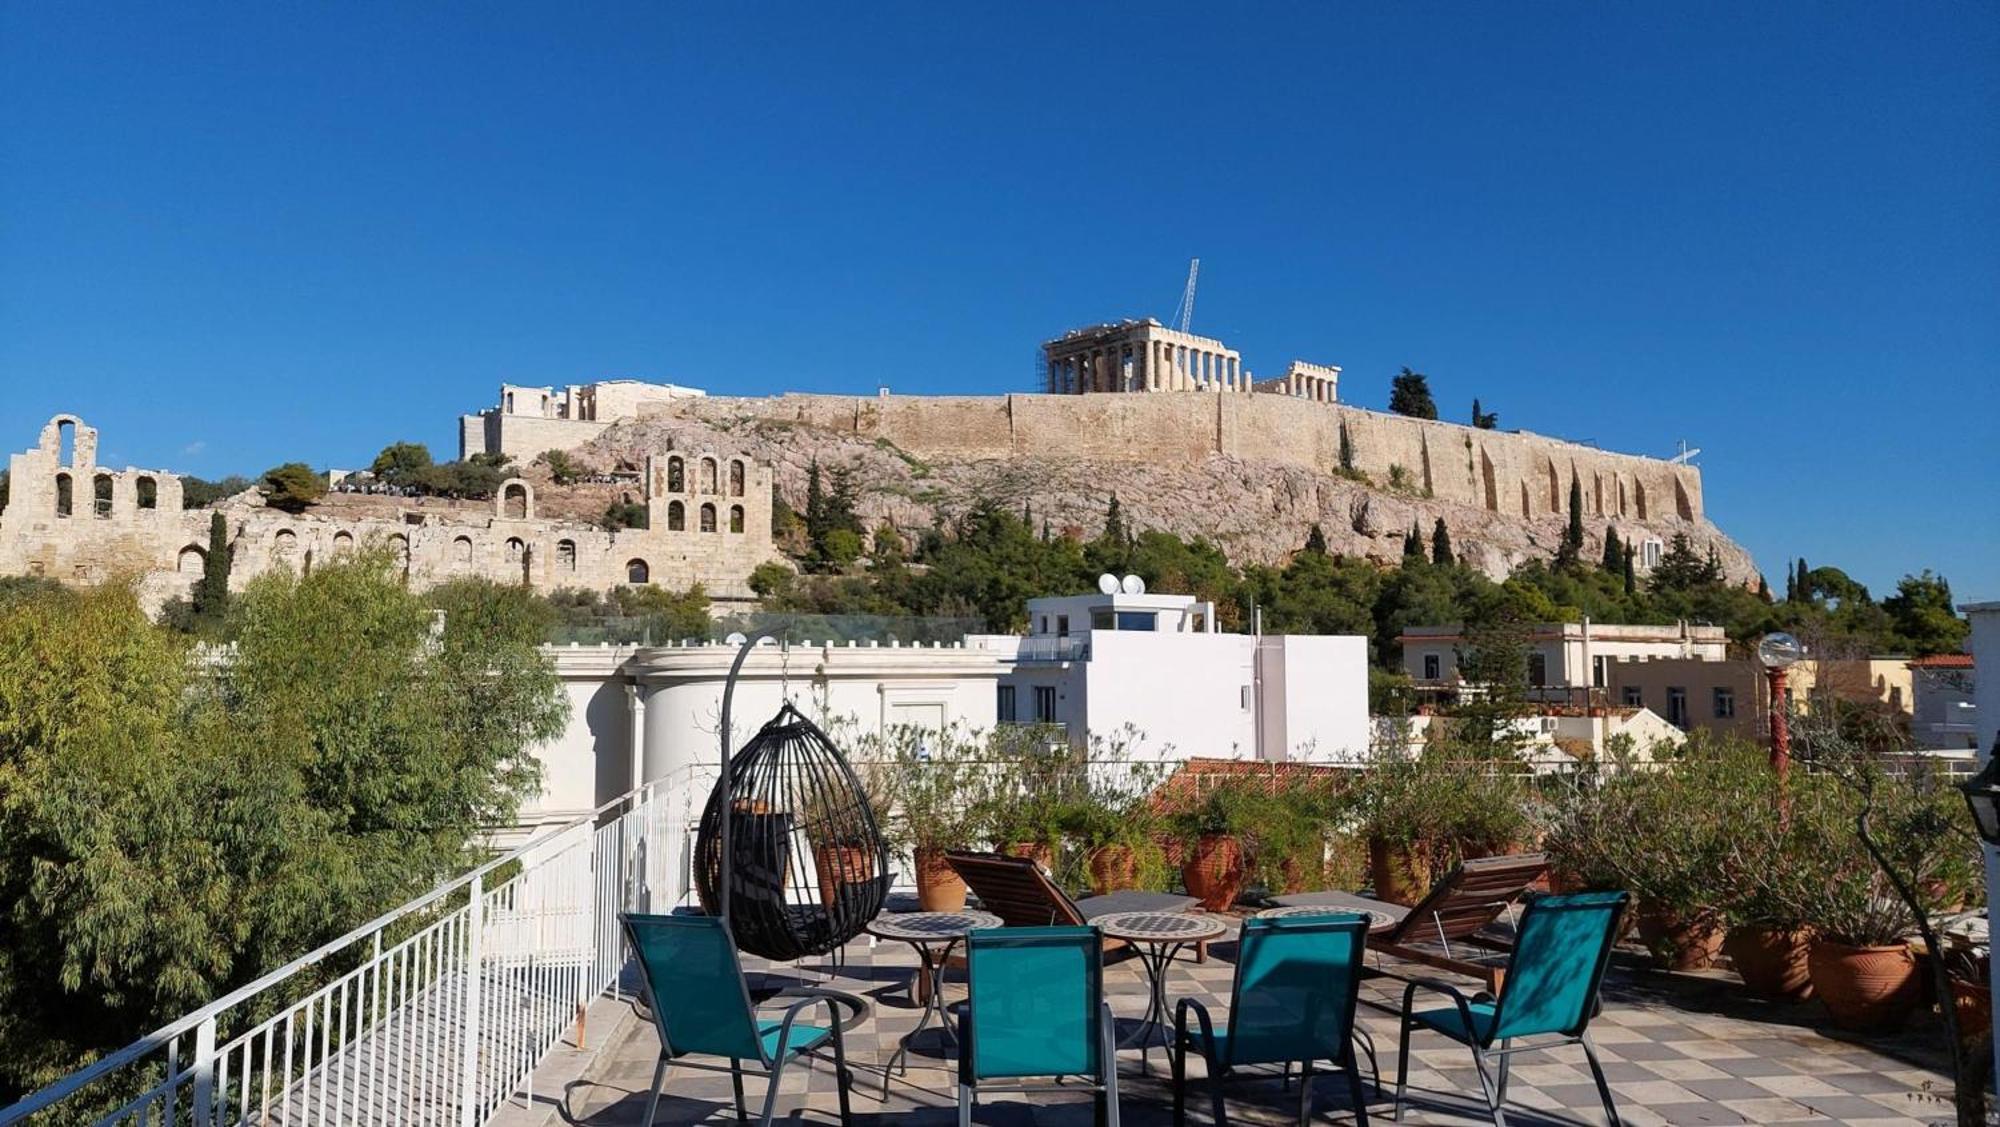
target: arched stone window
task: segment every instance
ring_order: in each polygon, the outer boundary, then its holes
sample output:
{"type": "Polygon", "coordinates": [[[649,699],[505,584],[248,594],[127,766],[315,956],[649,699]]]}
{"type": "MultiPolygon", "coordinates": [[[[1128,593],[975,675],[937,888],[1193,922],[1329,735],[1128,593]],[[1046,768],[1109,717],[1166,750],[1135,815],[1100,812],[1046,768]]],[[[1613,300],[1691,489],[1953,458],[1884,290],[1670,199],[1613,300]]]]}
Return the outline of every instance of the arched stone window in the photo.
{"type": "Polygon", "coordinates": [[[701,461],[700,491],[704,493],[713,494],[717,492],[717,464],[714,458],[704,457],[701,461]]]}
{"type": "Polygon", "coordinates": [[[685,504],[678,499],[669,503],[668,510],[668,531],[684,531],[686,526],[685,515],[685,504]]]}
{"type": "Polygon", "coordinates": [[[75,466],[75,438],[78,424],[72,419],[62,419],[57,422],[58,444],[57,449],[58,465],[75,466]]]}
{"type": "Polygon", "coordinates": [[[745,528],[745,511],[742,505],[731,505],[729,515],[729,531],[733,533],[743,533],[745,528]]]}
{"type": "Polygon", "coordinates": [[[55,516],[60,517],[70,517],[73,512],[73,480],[71,475],[65,472],[57,474],[55,480],[56,491],[55,502],[55,516]]]}
{"type": "Polygon", "coordinates": [[[518,481],[510,481],[503,485],[499,515],[508,519],[530,519],[533,515],[532,495],[529,487],[526,483],[518,481]]]}
{"type": "Polygon", "coordinates": [[[667,469],[667,491],[677,493],[685,491],[685,467],[683,459],[678,456],[668,458],[667,469]]]}
{"type": "Polygon", "coordinates": [[[699,515],[700,525],[700,531],[704,533],[714,533],[717,528],[717,515],[715,506],[705,502],[701,507],[699,515]]]}
{"type": "Polygon", "coordinates": [[[289,559],[297,549],[297,536],[291,529],[280,529],[273,535],[272,550],[274,556],[279,559],[289,559]]]}
{"type": "Polygon", "coordinates": [[[466,536],[457,536],[453,542],[453,562],[462,566],[468,566],[472,563],[473,555],[473,544],[470,538],[466,536]]]}
{"type": "Polygon", "coordinates": [[[149,475],[137,478],[135,491],[136,495],[137,507],[145,510],[156,509],[158,504],[158,485],[156,479],[149,475]]]}
{"type": "Polygon", "coordinates": [[[388,541],[390,549],[394,558],[403,569],[407,572],[410,562],[410,549],[408,537],[400,533],[390,534],[388,541]]]}
{"type": "Polygon", "coordinates": [[[525,543],[519,538],[509,537],[504,545],[509,562],[519,562],[525,554],[526,547],[525,543]]]}
{"type": "Polygon", "coordinates": [[[332,550],[337,555],[344,554],[352,549],[354,541],[352,535],[345,531],[338,531],[332,538],[332,550]]]}
{"type": "Polygon", "coordinates": [[[731,460],[729,475],[729,495],[733,497],[743,497],[745,488],[745,466],[741,460],[731,460]]]}
{"type": "Polygon", "coordinates": [[[515,395],[512,391],[508,391],[505,395],[505,413],[512,415],[515,410],[515,395]]]}
{"type": "Polygon", "coordinates": [[[642,559],[632,559],[626,563],[626,580],[628,584],[638,585],[648,583],[650,574],[647,562],[642,559]]]}
{"type": "Polygon", "coordinates": [[[576,569],[576,545],[574,541],[569,539],[563,539],[558,542],[556,550],[557,565],[560,570],[573,573],[576,569]]]}
{"type": "Polygon", "coordinates": [[[95,516],[101,519],[108,519],[112,514],[113,507],[114,485],[112,476],[107,473],[99,473],[93,476],[93,511],[95,516]]]}
{"type": "Polygon", "coordinates": [[[183,547],[178,554],[176,564],[176,573],[183,578],[197,578],[201,576],[205,568],[206,553],[201,547],[191,544],[183,547]]]}

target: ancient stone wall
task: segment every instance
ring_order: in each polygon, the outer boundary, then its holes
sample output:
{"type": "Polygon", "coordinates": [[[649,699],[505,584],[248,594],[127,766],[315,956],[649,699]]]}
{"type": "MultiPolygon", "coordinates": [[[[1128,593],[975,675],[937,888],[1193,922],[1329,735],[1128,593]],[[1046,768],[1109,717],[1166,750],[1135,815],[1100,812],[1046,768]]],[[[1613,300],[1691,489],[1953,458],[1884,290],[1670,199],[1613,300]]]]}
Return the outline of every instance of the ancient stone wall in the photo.
{"type": "MultiPolygon", "coordinates": [[[[370,544],[390,550],[416,587],[472,576],[549,590],[564,587],[605,590],[624,584],[650,583],[680,589],[700,582],[720,602],[749,600],[748,574],[759,564],[778,557],[771,540],[771,468],[729,451],[709,449],[648,460],[644,496],[650,527],[612,532],[587,523],[537,517],[533,485],[518,478],[504,483],[489,519],[471,520],[407,510],[399,517],[344,518],[311,512],[294,516],[241,498],[219,506],[229,524],[233,589],[276,567],[302,569],[370,544]]],[[[170,472],[129,469],[114,473],[94,465],[97,432],[67,414],[45,425],[35,448],[10,457],[10,497],[0,516],[0,575],[39,575],[80,584],[132,577],[149,609],[190,591],[204,569],[212,510],[184,510],[180,478],[170,472]]]]}
{"type": "Polygon", "coordinates": [[[1586,518],[1623,518],[1657,526],[1702,519],[1701,475],[1695,467],[1590,448],[1530,433],[1486,430],[1279,396],[1179,393],[1143,395],[1017,395],[978,397],[838,396],[790,394],[760,399],[716,397],[647,406],[640,417],[688,416],[713,422],[743,416],[810,426],[890,444],[907,454],[981,458],[1068,456],[1174,465],[1219,455],[1331,473],[1341,472],[1342,433],[1345,429],[1351,469],[1377,486],[1528,519],[1566,513],[1571,482],[1581,485],[1586,518]]]}

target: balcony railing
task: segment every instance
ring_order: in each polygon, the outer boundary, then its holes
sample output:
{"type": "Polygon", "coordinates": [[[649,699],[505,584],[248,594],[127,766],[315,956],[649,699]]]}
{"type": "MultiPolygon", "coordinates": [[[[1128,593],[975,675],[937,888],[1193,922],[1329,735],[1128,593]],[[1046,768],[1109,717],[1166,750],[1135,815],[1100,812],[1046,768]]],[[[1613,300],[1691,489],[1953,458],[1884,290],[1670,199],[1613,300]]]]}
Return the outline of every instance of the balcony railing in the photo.
{"type": "Polygon", "coordinates": [[[597,995],[617,988],[627,955],[616,917],[619,910],[665,910],[680,889],[680,849],[688,830],[684,795],[664,780],[637,789],[472,871],[203,1007],[0,1112],[0,1124],[82,1120],[105,1124],[435,1123],[474,1127],[526,1084],[534,1067],[597,995]]]}
{"type": "Polygon", "coordinates": [[[1057,663],[1089,660],[1089,648],[1087,639],[1079,636],[1029,636],[1021,639],[1016,655],[1017,663],[1057,663]]]}

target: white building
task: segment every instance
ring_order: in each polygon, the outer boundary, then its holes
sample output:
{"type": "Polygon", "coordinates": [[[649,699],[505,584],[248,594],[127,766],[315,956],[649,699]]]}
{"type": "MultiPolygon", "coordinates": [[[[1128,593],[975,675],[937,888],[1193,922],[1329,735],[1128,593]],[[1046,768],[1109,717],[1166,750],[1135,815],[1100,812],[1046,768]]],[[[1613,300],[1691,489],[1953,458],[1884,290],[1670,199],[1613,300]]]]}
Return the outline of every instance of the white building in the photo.
{"type": "MultiPolygon", "coordinates": [[[[1674,659],[1721,661],[1728,655],[1725,629],[1680,622],[1667,626],[1601,624],[1585,620],[1575,623],[1546,623],[1530,626],[1527,677],[1529,688],[1554,701],[1587,695],[1583,690],[1606,688],[1611,662],[1674,659]]],[[[1470,645],[1461,624],[1409,627],[1400,637],[1405,672],[1419,687],[1454,688],[1461,684],[1458,663],[1460,651],[1470,645]]]]}
{"type": "Polygon", "coordinates": [[[1117,593],[1029,600],[1029,636],[973,636],[967,644],[999,655],[1008,667],[997,687],[996,713],[1000,722],[1061,723],[1073,739],[1137,733],[1132,755],[1172,761],[1196,756],[1232,759],[1349,761],[1365,757],[1369,744],[1366,639],[1356,636],[1256,636],[1215,631],[1214,606],[1189,596],[1117,593]]]}
{"type": "Polygon", "coordinates": [[[1978,710],[1974,700],[1976,677],[1974,658],[1971,654],[1940,654],[1911,660],[1908,664],[1912,679],[1911,708],[1911,735],[1917,747],[1929,750],[1963,750],[1976,747],[1978,740],[1978,710]]]}

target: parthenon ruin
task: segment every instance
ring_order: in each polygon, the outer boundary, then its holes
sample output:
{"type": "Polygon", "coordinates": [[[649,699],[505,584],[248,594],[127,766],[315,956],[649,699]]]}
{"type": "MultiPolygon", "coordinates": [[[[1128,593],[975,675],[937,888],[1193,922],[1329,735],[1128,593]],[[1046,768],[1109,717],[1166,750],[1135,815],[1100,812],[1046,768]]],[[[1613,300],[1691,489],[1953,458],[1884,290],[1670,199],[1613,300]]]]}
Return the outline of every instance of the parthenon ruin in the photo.
{"type": "Polygon", "coordinates": [[[1324,403],[1336,403],[1339,368],[1294,361],[1283,376],[1258,382],[1242,364],[1240,354],[1218,340],[1172,329],[1151,318],[1096,325],[1073,330],[1043,345],[1046,359],[1046,391],[1054,395],[1117,392],[1203,392],[1272,394],[1324,403]]]}

